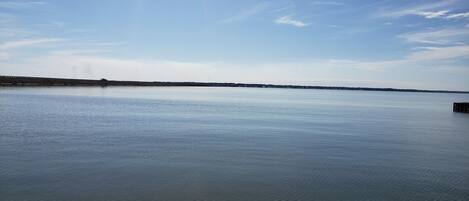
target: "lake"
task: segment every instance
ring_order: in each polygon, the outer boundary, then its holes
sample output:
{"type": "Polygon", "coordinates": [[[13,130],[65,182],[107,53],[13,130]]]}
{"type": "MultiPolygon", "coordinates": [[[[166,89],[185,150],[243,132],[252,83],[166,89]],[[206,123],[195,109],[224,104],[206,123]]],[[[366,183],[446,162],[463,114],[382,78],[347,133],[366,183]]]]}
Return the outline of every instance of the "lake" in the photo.
{"type": "Polygon", "coordinates": [[[64,200],[119,201],[147,200],[242,201],[345,200],[349,201],[380,200],[469,200],[469,114],[452,113],[453,101],[469,101],[469,94],[390,92],[288,89],[173,87],[52,87],[20,88],[0,88],[0,201],[60,201],[64,200]]]}

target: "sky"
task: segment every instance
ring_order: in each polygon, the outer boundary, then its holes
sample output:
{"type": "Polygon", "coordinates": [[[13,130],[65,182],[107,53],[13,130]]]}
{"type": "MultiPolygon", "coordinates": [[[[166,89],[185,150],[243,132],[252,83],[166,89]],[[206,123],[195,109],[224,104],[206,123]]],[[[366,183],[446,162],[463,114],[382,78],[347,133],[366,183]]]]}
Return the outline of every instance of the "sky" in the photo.
{"type": "Polygon", "coordinates": [[[269,1],[239,0],[235,1],[221,0],[102,0],[58,1],[0,0],[0,75],[35,76],[123,80],[229,82],[312,85],[383,87],[429,89],[469,90],[469,1],[465,0],[346,0],[329,1],[325,0],[269,1]]]}

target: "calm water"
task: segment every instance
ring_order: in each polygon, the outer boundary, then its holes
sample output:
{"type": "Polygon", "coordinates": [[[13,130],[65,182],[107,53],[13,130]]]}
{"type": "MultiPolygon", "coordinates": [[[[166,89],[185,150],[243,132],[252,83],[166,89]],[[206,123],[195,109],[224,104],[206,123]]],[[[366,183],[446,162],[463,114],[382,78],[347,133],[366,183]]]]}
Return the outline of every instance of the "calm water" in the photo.
{"type": "Polygon", "coordinates": [[[241,200],[245,201],[350,200],[469,200],[469,114],[452,113],[452,101],[469,100],[469,95],[452,94],[273,89],[215,88],[90,87],[86,88],[0,88],[0,200],[10,201],[115,200],[161,200],[222,201],[241,200]]]}

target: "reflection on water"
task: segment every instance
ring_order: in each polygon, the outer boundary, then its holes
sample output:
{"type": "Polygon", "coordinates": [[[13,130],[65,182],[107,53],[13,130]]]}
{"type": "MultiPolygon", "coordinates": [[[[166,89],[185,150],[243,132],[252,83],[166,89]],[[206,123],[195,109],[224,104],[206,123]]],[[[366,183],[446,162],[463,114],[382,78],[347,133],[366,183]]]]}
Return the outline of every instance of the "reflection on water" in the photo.
{"type": "Polygon", "coordinates": [[[469,100],[469,95],[452,94],[274,89],[154,87],[85,87],[79,88],[0,88],[0,200],[248,200],[469,200],[469,115],[452,113],[452,101],[469,100]]]}

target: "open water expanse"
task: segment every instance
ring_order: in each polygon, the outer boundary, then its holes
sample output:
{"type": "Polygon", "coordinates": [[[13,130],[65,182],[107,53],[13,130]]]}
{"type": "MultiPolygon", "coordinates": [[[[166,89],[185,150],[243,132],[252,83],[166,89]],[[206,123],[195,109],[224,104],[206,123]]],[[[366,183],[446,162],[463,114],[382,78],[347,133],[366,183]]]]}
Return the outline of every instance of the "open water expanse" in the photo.
{"type": "Polygon", "coordinates": [[[346,201],[415,200],[469,200],[469,114],[452,113],[453,101],[469,101],[469,94],[349,91],[298,89],[213,88],[193,87],[94,87],[0,88],[0,201],[137,201],[155,200],[168,201],[257,201],[342,200],[346,201]]]}

